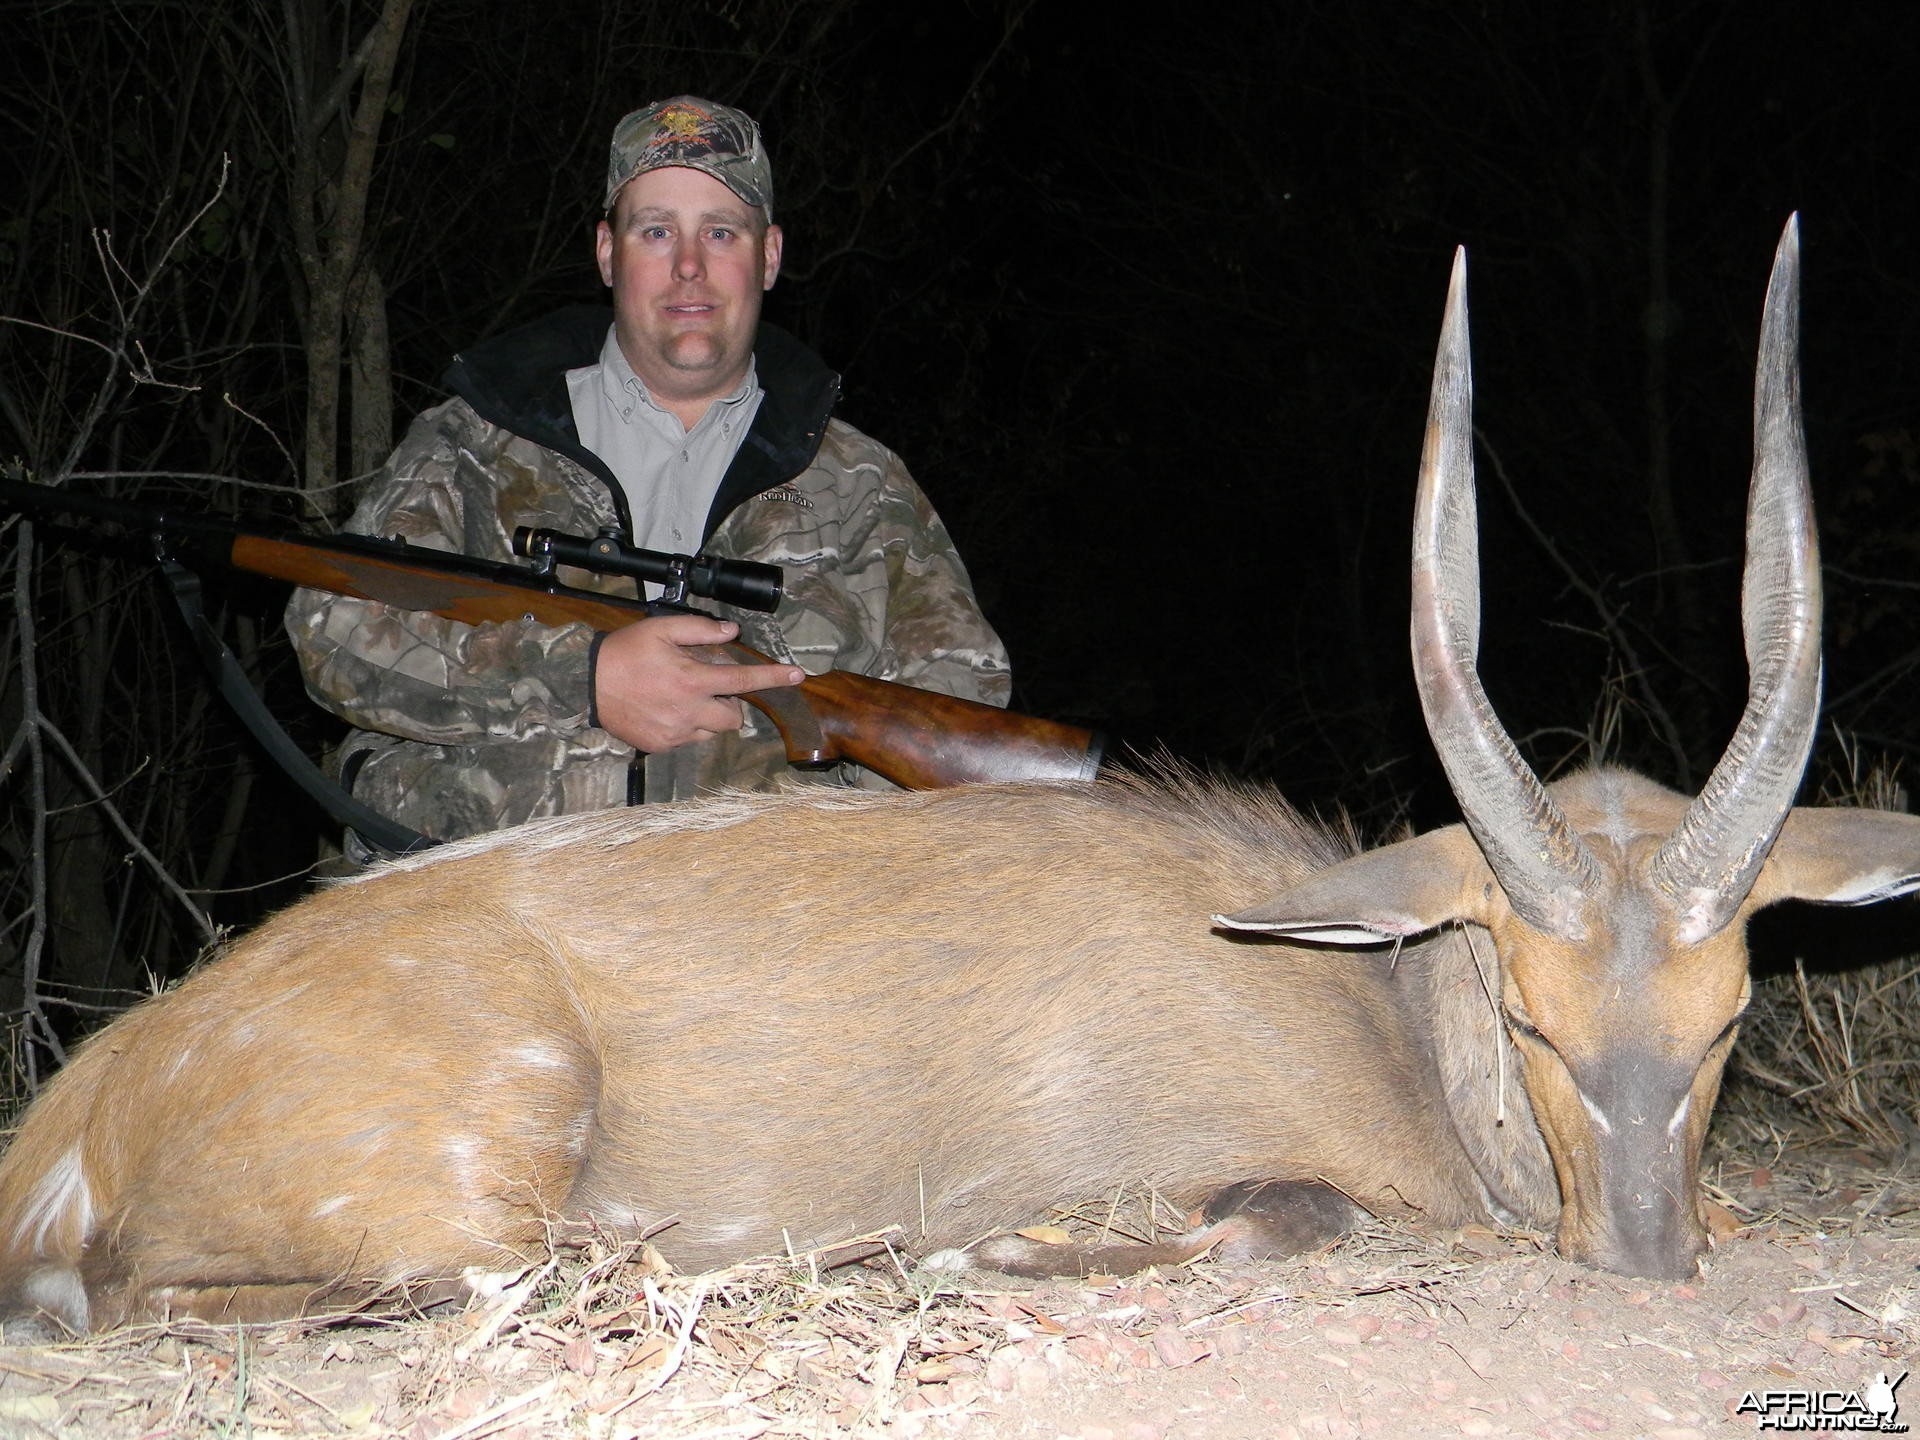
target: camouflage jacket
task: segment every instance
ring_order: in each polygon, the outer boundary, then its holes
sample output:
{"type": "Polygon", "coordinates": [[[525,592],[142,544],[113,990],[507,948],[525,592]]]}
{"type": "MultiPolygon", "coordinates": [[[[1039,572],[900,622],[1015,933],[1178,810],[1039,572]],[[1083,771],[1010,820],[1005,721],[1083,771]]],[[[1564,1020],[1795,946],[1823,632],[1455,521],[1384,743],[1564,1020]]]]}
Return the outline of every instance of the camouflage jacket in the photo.
{"type": "MultiPolygon", "coordinates": [[[[519,622],[476,626],[317,591],[297,590],[285,617],[313,698],[357,727],[335,757],[341,777],[359,800],[425,834],[447,840],[547,815],[687,797],[725,787],[763,788],[788,770],[778,732],[751,706],[745,731],[643,759],[588,721],[589,628],[519,622]]],[[[1006,653],[982,614],[948,533],[896,455],[830,414],[839,382],[806,347],[766,325],[756,340],[756,368],[766,398],[721,484],[707,523],[707,552],[784,566],[786,595],[776,615],[762,615],[704,601],[702,606],[739,622],[745,644],[816,673],[836,667],[1003,706],[1011,689],[1006,653]]],[[[369,481],[346,528],[491,559],[511,559],[510,534],[522,524],[592,536],[603,524],[628,529],[625,498],[601,461],[577,441],[564,372],[596,360],[612,315],[601,307],[575,307],[458,356],[446,378],[456,397],[418,417],[384,469],[369,481]]],[[[632,597],[633,582],[560,567],[564,582],[632,597]]],[[[847,767],[805,779],[882,787],[877,777],[847,767]]]]}

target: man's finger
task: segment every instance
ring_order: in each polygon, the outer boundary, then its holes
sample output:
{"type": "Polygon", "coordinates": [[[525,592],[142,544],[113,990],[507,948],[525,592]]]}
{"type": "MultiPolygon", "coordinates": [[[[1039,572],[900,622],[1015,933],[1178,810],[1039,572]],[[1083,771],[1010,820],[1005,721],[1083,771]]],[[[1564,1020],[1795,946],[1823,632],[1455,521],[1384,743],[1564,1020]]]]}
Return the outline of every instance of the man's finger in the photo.
{"type": "Polygon", "coordinates": [[[644,622],[658,636],[680,646],[719,644],[732,640],[738,635],[737,623],[703,615],[666,615],[654,617],[644,622]]]}
{"type": "Polygon", "coordinates": [[[716,688],[715,694],[735,695],[800,684],[806,679],[806,673],[801,667],[781,664],[762,665],[726,665],[724,677],[718,677],[722,682],[722,688],[716,688]]]}

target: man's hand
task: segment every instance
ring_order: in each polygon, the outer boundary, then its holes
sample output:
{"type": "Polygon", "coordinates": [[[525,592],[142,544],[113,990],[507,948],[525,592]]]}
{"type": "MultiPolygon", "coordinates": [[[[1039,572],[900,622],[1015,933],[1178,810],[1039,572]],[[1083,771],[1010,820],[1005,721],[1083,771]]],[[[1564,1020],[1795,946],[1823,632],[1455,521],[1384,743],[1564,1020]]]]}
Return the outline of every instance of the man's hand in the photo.
{"type": "Polygon", "coordinates": [[[796,666],[780,664],[738,666],[711,664],[689,653],[685,647],[727,643],[739,634],[736,623],[692,615],[672,615],[647,619],[608,633],[598,647],[595,674],[595,704],[599,726],[642,752],[659,753],[741,728],[745,717],[736,695],[800,683],[807,672],[796,666]]]}

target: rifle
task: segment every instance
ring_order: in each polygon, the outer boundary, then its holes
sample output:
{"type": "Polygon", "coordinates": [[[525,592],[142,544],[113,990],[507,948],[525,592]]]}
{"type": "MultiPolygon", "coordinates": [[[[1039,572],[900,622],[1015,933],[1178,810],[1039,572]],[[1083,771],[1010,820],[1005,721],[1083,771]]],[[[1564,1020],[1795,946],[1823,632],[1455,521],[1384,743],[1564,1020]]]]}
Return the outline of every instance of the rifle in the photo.
{"type": "MultiPolygon", "coordinates": [[[[533,568],[452,554],[392,538],[282,533],[150,505],[74,494],[51,486],[0,480],[0,509],[51,517],[82,517],[150,537],[158,560],[193,569],[208,563],[413,611],[427,611],[470,624],[530,619],[553,627],[578,622],[606,632],[665,611],[686,613],[685,597],[704,596],[762,611],[777,606],[782,578],[778,566],[634,550],[605,535],[591,539],[523,528],[515,534],[516,552],[536,560],[533,568]],[[662,583],[667,591],[659,603],[568,587],[554,577],[555,561],[662,583]]],[[[1104,740],[1095,732],[855,673],[828,670],[794,686],[739,696],[768,715],[782,734],[790,763],[810,767],[851,760],[910,790],[1006,780],[1090,780],[1099,768],[1104,740]]],[[[694,648],[712,663],[771,664],[767,657],[738,642],[694,648]]]]}

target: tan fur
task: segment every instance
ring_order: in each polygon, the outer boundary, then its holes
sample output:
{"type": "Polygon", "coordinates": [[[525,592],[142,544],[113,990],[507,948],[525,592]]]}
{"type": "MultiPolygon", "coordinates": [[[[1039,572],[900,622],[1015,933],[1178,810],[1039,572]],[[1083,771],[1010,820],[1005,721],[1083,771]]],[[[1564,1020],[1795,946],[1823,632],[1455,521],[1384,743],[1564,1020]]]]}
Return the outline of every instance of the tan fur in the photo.
{"type": "Polygon", "coordinates": [[[310,1298],[497,1267],[542,1245],[550,1220],[590,1218],[619,1233],[655,1230],[667,1256],[689,1267],[831,1241],[895,1222],[928,1247],[962,1243],[1061,1199],[1140,1180],[1187,1199],[1230,1177],[1327,1174],[1360,1195],[1396,1197],[1451,1221],[1479,1211],[1475,1180],[1456,1154],[1407,1169],[1442,1125],[1431,1061],[1385,969],[1344,955],[1224,937],[1206,919],[1338,858],[1340,846],[1276,802],[1216,789],[1026,787],[813,804],[807,797],[724,801],[659,818],[611,813],[532,830],[326,892],[296,906],[92,1040],[34,1108],[0,1171],[0,1285],[19,1305],[64,1269],[81,1276],[94,1326],[177,1306],[182,1294],[231,1287],[308,1287],[310,1298]],[[89,1215],[66,1194],[23,1230],[36,1186],[76,1154],[89,1215]],[[1361,1132],[1330,1133],[1325,1107],[1369,1119],[1361,1132]]]}

